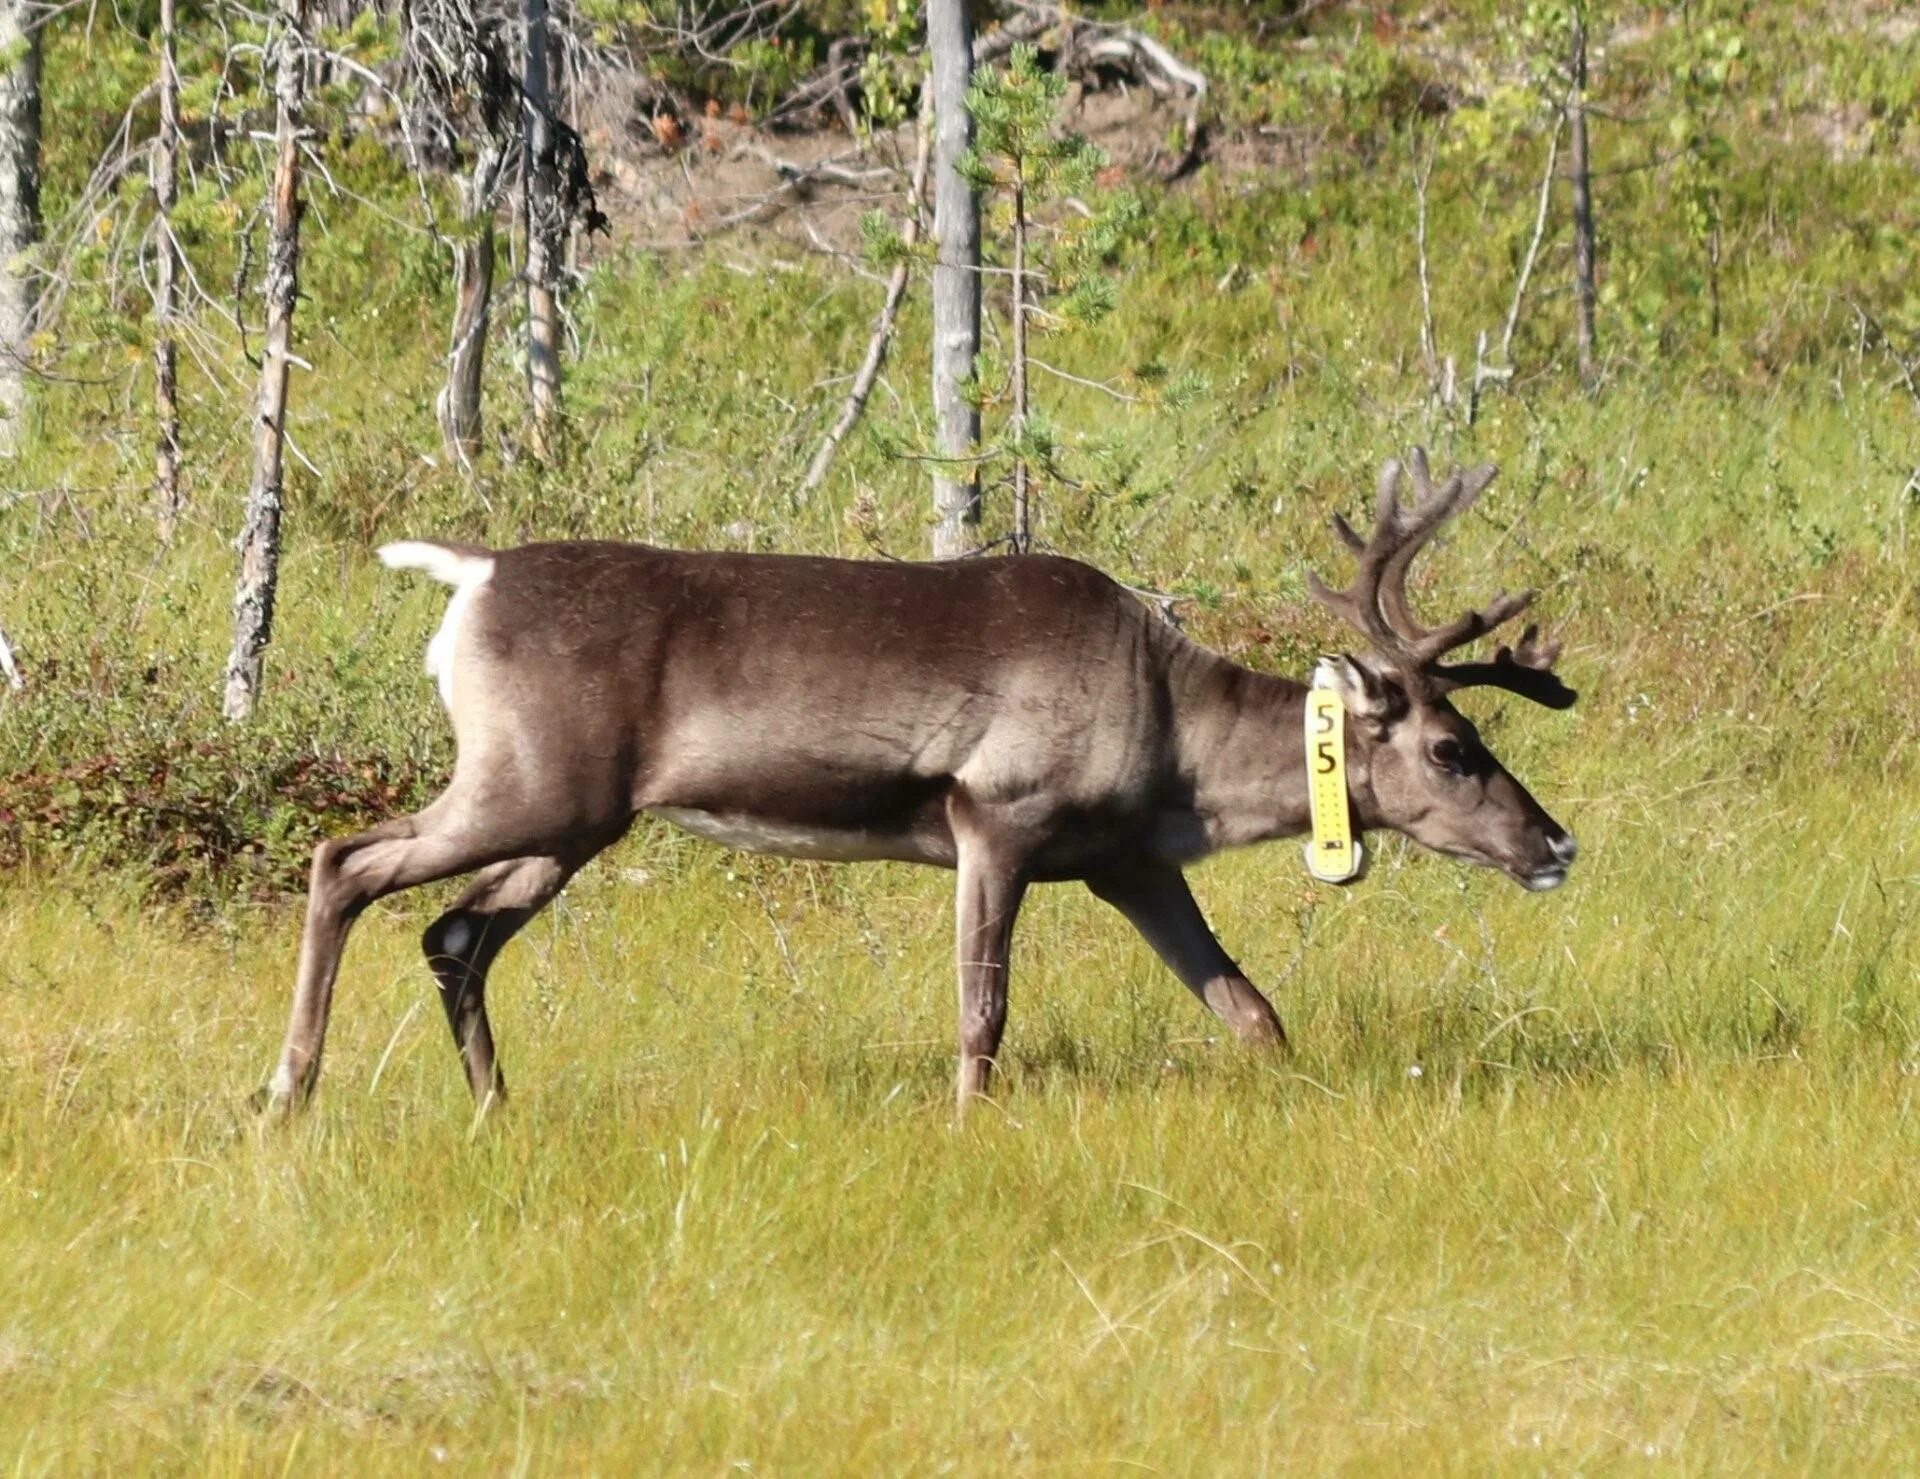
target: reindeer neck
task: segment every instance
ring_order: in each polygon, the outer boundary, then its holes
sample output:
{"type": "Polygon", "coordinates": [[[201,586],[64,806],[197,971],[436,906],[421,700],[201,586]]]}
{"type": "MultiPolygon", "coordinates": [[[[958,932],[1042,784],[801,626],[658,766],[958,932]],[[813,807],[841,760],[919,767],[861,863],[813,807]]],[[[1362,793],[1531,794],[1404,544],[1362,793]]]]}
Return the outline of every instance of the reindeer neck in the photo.
{"type": "Polygon", "coordinates": [[[1305,833],[1311,827],[1303,729],[1307,686],[1299,681],[1255,672],[1193,643],[1183,643],[1169,666],[1177,772],[1191,796],[1191,807],[1203,825],[1211,850],[1305,833]]]}

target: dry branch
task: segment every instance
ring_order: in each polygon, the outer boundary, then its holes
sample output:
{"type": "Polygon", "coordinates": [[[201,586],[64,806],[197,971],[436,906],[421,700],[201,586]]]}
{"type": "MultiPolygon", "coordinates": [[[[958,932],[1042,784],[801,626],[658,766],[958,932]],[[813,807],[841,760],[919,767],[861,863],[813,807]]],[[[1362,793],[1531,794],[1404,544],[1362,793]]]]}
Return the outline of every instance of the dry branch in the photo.
{"type": "MultiPolygon", "coordinates": [[[[796,494],[796,502],[805,503],[823,482],[841,443],[861,416],[877,379],[893,334],[910,275],[911,257],[903,255],[893,268],[887,283],[886,294],[861,364],[837,417],[818,449],[796,494]]],[[[909,249],[918,241],[923,196],[931,148],[931,88],[924,90],[919,122],[916,155],[908,195],[908,213],[901,235],[909,249]]]]}
{"type": "Polygon", "coordinates": [[[987,40],[994,56],[1018,43],[1043,39],[1046,32],[1057,30],[1058,67],[1080,74],[1111,67],[1123,70],[1160,98],[1183,98],[1181,153],[1163,172],[1169,180],[1185,174],[1198,162],[1203,144],[1202,111],[1210,93],[1206,75],[1178,57],[1158,39],[1129,25],[1093,20],[1043,0],[1014,0],[1014,16],[987,40]]]}

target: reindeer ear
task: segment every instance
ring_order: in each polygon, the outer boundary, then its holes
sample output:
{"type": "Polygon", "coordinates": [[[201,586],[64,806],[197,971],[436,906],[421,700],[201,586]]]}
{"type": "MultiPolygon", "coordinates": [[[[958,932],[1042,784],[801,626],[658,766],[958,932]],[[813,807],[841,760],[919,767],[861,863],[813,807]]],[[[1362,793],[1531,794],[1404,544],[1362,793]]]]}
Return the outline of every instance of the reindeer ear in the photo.
{"type": "Polygon", "coordinates": [[[1386,670],[1354,656],[1342,654],[1322,658],[1315,667],[1311,681],[1313,687],[1330,689],[1338,694],[1347,713],[1377,738],[1406,713],[1410,705],[1404,689],[1386,670]]]}

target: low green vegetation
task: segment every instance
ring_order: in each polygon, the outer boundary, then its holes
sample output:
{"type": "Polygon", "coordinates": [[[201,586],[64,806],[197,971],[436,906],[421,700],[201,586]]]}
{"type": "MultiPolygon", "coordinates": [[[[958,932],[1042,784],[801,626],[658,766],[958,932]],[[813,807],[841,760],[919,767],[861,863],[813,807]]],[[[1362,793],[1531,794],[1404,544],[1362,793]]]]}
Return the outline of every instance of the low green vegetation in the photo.
{"type": "MultiPolygon", "coordinates": [[[[1491,76],[1515,39],[1470,5],[1426,31],[1334,16],[1305,36],[1243,16],[1189,53],[1218,76],[1222,163],[1142,197],[1112,253],[1113,311],[1047,345],[1048,360],[1137,400],[1054,379],[1039,387],[1070,478],[1042,484],[1035,539],[1181,600],[1188,629],[1253,666],[1297,674],[1344,635],[1305,596],[1304,571],[1342,572],[1326,515],[1364,507],[1379,460],[1414,443],[1504,469],[1418,592],[1431,608],[1530,584],[1582,702],[1565,715],[1468,696],[1495,749],[1583,843],[1570,885],[1540,897],[1381,838],[1373,873],[1352,890],[1318,889],[1285,844],[1199,869],[1201,904],[1289,1024],[1290,1055],[1236,1049],[1103,906],[1075,887],[1039,890],[1023,919],[998,1105],[952,1127],[949,879],[926,869],[814,866],[730,855],[645,821],[502,958],[491,997],[513,1108],[479,1131],[416,945],[438,890],[377,906],[350,943],[320,1098],[307,1118],[273,1128],[244,1112],[280,1040],[310,844],[431,796],[451,751],[420,657],[444,597],[371,562],[384,538],[608,536],[696,546],[918,555],[926,545],[924,304],[911,298],[887,381],[819,498],[790,495],[866,339],[879,289],[828,260],[744,236],[673,256],[604,241],[576,298],[565,464],[547,471],[519,453],[518,371],[504,342],[489,369],[489,450],[472,481],[442,463],[431,409],[450,293],[441,259],[404,225],[413,187],[384,148],[340,139],[310,226],[280,620],[258,722],[233,732],[217,716],[245,451],[244,363],[217,333],[182,372],[190,509],[171,550],[152,537],[146,333],[134,290],[84,283],[66,320],[69,379],[38,387],[35,433],[0,508],[0,619],[30,679],[0,710],[0,1455],[26,1474],[94,1469],[874,1472],[1671,1469],[1901,1472],[1920,1464],[1920,1043],[1915,496],[1920,410],[1898,370],[1916,352],[1914,103],[1890,11],[1769,6],[1741,11],[1733,67],[1674,90],[1679,20],[1623,20],[1599,71],[1623,118],[1595,120],[1603,384],[1589,397],[1575,380],[1564,229],[1544,248],[1507,388],[1487,392],[1476,424],[1433,403],[1420,359],[1407,96],[1392,77],[1491,76]],[[1301,143],[1287,111],[1333,84],[1293,72],[1357,48],[1383,54],[1352,73],[1348,121],[1301,143]],[[1674,167],[1666,108],[1715,146],[1674,167]],[[1719,332],[1708,315],[1706,231],[1718,231],[1719,332]]],[[[1437,343],[1462,361],[1505,319],[1545,145],[1532,107],[1455,109],[1439,137],[1429,233],[1437,343]]],[[[50,217],[69,206],[140,79],[75,19],[49,45],[50,217]]],[[[200,270],[224,283],[232,244],[209,215],[200,270]]],[[[1198,37],[1208,15],[1169,5],[1164,34],[1198,37]]]]}

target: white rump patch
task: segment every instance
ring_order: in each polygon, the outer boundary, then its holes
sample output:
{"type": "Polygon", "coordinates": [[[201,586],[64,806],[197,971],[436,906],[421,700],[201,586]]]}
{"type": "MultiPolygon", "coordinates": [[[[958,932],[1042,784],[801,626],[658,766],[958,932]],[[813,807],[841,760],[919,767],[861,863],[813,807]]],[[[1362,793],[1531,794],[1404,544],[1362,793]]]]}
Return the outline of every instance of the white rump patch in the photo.
{"type": "Polygon", "coordinates": [[[495,561],[491,554],[469,553],[433,542],[407,541],[381,546],[376,555],[389,568],[420,570],[455,589],[441,626],[429,644],[425,655],[425,672],[436,680],[443,703],[451,713],[453,656],[460,625],[474,596],[494,573],[495,561]]]}

